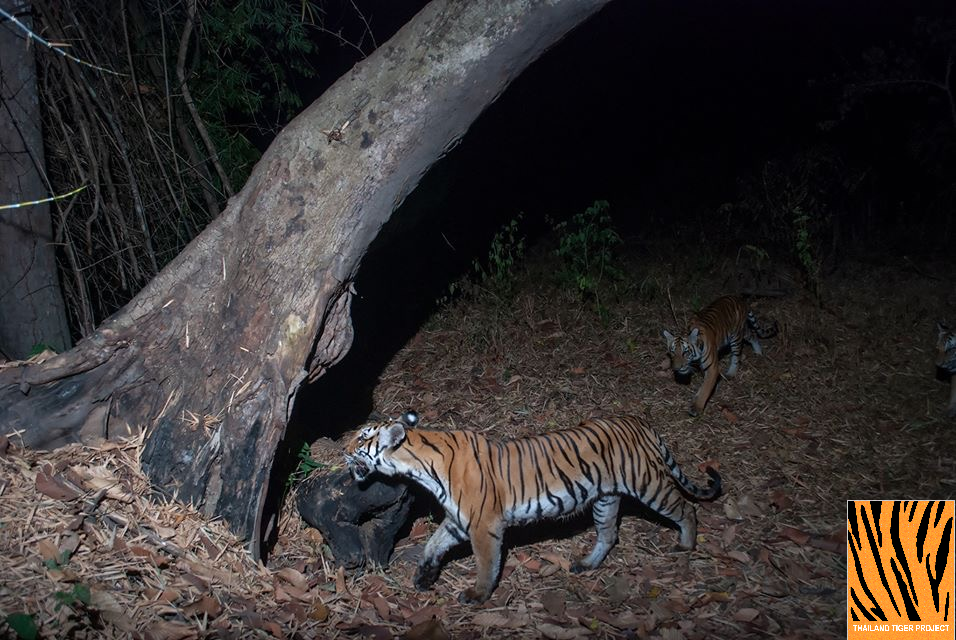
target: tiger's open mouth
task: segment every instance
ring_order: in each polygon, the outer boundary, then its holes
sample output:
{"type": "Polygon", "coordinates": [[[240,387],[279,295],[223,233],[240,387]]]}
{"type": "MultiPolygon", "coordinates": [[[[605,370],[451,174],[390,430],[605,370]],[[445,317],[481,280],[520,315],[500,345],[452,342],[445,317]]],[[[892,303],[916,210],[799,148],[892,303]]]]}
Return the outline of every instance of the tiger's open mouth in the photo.
{"type": "Polygon", "coordinates": [[[356,458],[351,458],[347,461],[352,477],[357,481],[362,481],[370,475],[372,469],[363,461],[356,458]]]}

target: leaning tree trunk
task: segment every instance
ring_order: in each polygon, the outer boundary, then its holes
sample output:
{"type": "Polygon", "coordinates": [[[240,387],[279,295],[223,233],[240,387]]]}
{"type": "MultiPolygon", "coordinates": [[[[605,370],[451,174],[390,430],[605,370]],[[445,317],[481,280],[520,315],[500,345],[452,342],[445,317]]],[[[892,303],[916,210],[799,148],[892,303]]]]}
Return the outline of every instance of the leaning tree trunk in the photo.
{"type": "MultiPolygon", "coordinates": [[[[15,209],[0,210],[0,352],[11,358],[26,358],[35,345],[45,344],[61,352],[71,344],[64,303],[57,275],[49,204],[38,204],[15,209]]],[[[26,35],[9,23],[0,25],[0,205],[39,200],[47,197],[48,191],[42,177],[45,167],[41,120],[33,46],[27,46],[26,35]]],[[[26,24],[30,24],[30,3],[11,0],[0,0],[0,6],[26,24]]]]}
{"type": "MultiPolygon", "coordinates": [[[[140,461],[154,485],[226,519],[234,529],[248,537],[256,556],[265,523],[261,522],[269,473],[299,385],[317,378],[344,356],[353,341],[350,311],[353,278],[372,239],[433,162],[452,147],[479,113],[497,98],[511,80],[546,49],[605,3],[592,0],[477,2],[470,0],[436,0],[365,61],[361,62],[283,130],[263,156],[242,191],[231,199],[223,213],[131,302],[73,350],[43,364],[0,372],[0,427],[18,432],[28,446],[47,447],[97,436],[108,437],[145,426],[147,439],[140,461]]],[[[413,246],[394,259],[415,260],[413,246]]]]}

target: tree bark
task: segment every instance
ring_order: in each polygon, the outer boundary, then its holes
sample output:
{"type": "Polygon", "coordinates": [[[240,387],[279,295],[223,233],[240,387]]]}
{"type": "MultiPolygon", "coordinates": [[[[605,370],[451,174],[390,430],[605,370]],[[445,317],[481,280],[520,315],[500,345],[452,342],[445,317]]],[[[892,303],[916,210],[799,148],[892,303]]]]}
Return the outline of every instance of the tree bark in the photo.
{"type": "MultiPolygon", "coordinates": [[[[0,353],[11,359],[26,358],[35,345],[45,344],[60,352],[72,345],[57,273],[49,204],[37,204],[14,209],[0,210],[0,353]]],[[[24,33],[11,24],[0,24],[0,205],[39,200],[50,196],[40,172],[45,171],[45,164],[33,45],[28,46],[24,33]]],[[[0,6],[29,26],[33,23],[29,15],[30,3],[17,0],[0,0],[0,6]]]]}
{"type": "Polygon", "coordinates": [[[350,312],[353,279],[372,239],[434,161],[449,150],[478,116],[530,62],[605,3],[591,0],[474,2],[470,0],[435,0],[372,55],[350,71],[282,131],[254,169],[248,181],[217,218],[131,302],[73,350],[43,364],[0,371],[0,426],[17,431],[27,446],[50,447],[79,439],[110,436],[144,426],[147,435],[140,462],[155,485],[222,518],[248,539],[255,556],[269,524],[262,521],[269,473],[299,385],[316,379],[345,355],[353,339],[350,312]]]}

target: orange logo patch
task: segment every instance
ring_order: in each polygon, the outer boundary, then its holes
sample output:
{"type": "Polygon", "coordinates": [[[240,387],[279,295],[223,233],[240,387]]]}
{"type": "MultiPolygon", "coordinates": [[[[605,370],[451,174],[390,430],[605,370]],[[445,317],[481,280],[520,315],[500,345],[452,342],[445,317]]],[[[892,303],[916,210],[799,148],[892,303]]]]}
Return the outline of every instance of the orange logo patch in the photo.
{"type": "Polygon", "coordinates": [[[954,500],[938,501],[849,501],[847,512],[848,574],[847,598],[848,638],[852,640],[889,638],[952,639],[954,635],[954,536],[954,500]]]}

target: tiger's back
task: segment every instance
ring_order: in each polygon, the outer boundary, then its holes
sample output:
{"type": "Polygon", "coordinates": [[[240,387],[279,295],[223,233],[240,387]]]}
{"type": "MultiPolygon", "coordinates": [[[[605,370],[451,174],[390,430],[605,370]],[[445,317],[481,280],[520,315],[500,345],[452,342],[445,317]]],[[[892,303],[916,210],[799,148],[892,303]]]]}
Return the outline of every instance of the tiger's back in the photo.
{"type": "Polygon", "coordinates": [[[667,343],[667,351],[673,372],[678,375],[690,375],[695,368],[700,370],[704,379],[688,410],[691,415],[697,415],[703,411],[716,386],[719,375],[719,355],[722,348],[730,346],[730,363],[724,375],[729,378],[736,374],[744,341],[749,343],[757,355],[763,352],[758,339],[773,337],[777,332],[777,323],[765,328],[761,327],[755,315],[748,308],[741,297],[734,295],[727,295],[718,298],[709,305],[694,315],[688,325],[686,335],[675,336],[665,329],[662,333],[667,343]]]}
{"type": "Polygon", "coordinates": [[[617,540],[617,517],[621,495],[637,498],[679,527],[681,547],[693,548],[696,537],[696,513],[687,495],[695,500],[712,500],[720,494],[720,475],[708,468],[711,479],[708,489],[699,488],[684,475],[660,437],[642,418],[630,417],[590,419],[573,428],[512,440],[496,441],[470,431],[436,431],[410,428],[404,421],[361,431],[347,446],[346,457],[356,479],[361,480],[374,472],[411,478],[431,492],[442,505],[447,516],[425,547],[415,581],[418,588],[427,588],[437,579],[443,554],[454,545],[470,539],[478,568],[477,583],[461,595],[464,602],[486,601],[497,584],[503,532],[507,526],[570,515],[591,506],[598,535],[593,550],[572,567],[578,572],[599,566],[617,540]]]}

